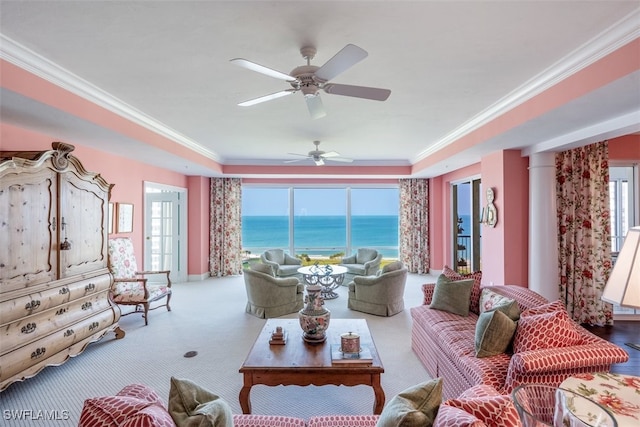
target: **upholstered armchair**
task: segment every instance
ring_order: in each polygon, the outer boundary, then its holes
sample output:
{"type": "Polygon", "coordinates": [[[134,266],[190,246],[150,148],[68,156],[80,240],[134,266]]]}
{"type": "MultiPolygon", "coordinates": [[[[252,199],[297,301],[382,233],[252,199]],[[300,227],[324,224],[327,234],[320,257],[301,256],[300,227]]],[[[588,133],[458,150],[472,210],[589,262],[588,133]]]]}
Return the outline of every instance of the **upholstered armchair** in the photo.
{"type": "Polygon", "coordinates": [[[376,249],[366,248],[359,248],[355,254],[342,259],[340,265],[346,267],[349,274],[366,276],[375,275],[378,271],[380,267],[382,256],[376,249]]]}
{"type": "Polygon", "coordinates": [[[354,276],[353,281],[348,284],[348,308],[354,310],[381,316],[392,316],[404,310],[404,293],[407,274],[407,268],[398,260],[387,265],[380,270],[377,275],[371,276],[354,276]]]}
{"type": "Polygon", "coordinates": [[[114,282],[110,290],[110,298],[119,305],[135,305],[135,311],[123,314],[142,313],[146,325],[148,325],[148,312],[159,307],[166,307],[168,311],[172,311],[169,304],[172,293],[171,288],[170,271],[138,271],[137,263],[131,238],[109,238],[108,253],[109,268],[114,278],[114,282]],[[151,307],[151,303],[164,299],[166,297],[166,303],[151,307]],[[154,282],[149,283],[149,276],[156,278],[154,282]]]}
{"type": "Polygon", "coordinates": [[[297,274],[297,270],[301,267],[302,263],[299,259],[287,254],[281,249],[270,249],[261,254],[261,262],[272,267],[275,276],[280,277],[293,275],[297,274]]]}
{"type": "Polygon", "coordinates": [[[297,312],[303,308],[303,295],[304,287],[296,277],[288,277],[282,278],[273,276],[273,271],[271,267],[265,264],[255,263],[250,268],[243,271],[246,291],[248,300],[245,311],[250,314],[260,318],[271,318],[297,312]]]}

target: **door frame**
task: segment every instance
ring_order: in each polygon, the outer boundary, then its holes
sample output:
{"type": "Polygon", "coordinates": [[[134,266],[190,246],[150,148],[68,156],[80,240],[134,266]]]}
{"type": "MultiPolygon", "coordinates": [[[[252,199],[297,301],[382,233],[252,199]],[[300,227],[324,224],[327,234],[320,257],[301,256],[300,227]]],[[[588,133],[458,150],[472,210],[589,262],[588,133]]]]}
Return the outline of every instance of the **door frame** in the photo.
{"type": "MultiPolygon", "coordinates": [[[[179,282],[188,282],[188,236],[187,232],[188,228],[188,190],[185,188],[152,182],[148,181],[144,181],[144,193],[143,202],[144,212],[143,221],[144,245],[143,250],[146,255],[148,250],[148,241],[146,237],[147,229],[146,221],[148,217],[151,206],[147,199],[148,189],[159,190],[166,192],[179,193],[178,212],[179,212],[178,233],[173,235],[173,245],[179,250],[178,263],[178,267],[176,271],[171,272],[172,281],[179,282]]],[[[144,266],[145,270],[149,267],[147,258],[145,255],[144,260],[144,266]]]]}

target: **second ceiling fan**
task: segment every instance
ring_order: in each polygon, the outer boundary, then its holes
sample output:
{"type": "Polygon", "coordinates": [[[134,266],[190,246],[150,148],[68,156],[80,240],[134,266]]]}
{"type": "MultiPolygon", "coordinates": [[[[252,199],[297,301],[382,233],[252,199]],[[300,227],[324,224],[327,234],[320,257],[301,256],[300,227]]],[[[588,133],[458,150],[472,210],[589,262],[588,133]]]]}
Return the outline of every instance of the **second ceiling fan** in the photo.
{"type": "Polygon", "coordinates": [[[320,67],[309,64],[317,52],[315,47],[304,47],[300,50],[301,54],[307,61],[307,65],[297,67],[288,74],[263,66],[251,61],[241,58],[232,59],[231,62],[244,68],[286,81],[290,84],[291,88],[242,102],[237,105],[241,106],[249,106],[275,99],[300,91],[304,94],[308,109],[313,119],[324,117],[326,112],[318,92],[322,89],[325,93],[373,100],[384,101],[389,97],[391,91],[387,89],[331,83],[332,79],[367,57],[368,53],[361,48],[352,44],[348,44],[324,64],[320,67]]]}

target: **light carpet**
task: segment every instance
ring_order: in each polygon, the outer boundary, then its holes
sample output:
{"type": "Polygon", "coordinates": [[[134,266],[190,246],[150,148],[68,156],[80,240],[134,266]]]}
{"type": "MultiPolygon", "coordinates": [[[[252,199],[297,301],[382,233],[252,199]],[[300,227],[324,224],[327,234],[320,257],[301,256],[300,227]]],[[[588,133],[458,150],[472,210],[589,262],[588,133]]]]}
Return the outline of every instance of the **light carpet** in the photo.
{"type": "MultiPolygon", "coordinates": [[[[148,327],[139,314],[122,317],[120,323],[127,336],[117,341],[112,333],[90,345],[83,353],[60,366],[47,368],[33,378],[12,385],[0,394],[1,424],[8,426],[46,426],[77,425],[84,399],[116,393],[127,384],[142,383],[154,388],[166,403],[168,396],[171,376],[189,379],[219,395],[230,404],[234,413],[241,413],[238,398],[243,378],[238,371],[265,321],[245,313],[246,295],[242,275],[175,284],[170,313],[164,307],[150,312],[148,327]],[[37,414],[59,414],[58,420],[38,419],[37,414]],[[197,351],[196,357],[183,357],[188,351],[197,351]]],[[[338,288],[339,298],[324,302],[334,318],[363,318],[367,321],[385,369],[381,382],[388,402],[394,395],[408,387],[430,378],[411,349],[411,320],[409,308],[422,304],[421,284],[436,281],[434,276],[409,274],[405,291],[405,311],[391,317],[379,317],[347,309],[347,287],[338,288]]],[[[316,415],[343,414],[371,414],[373,407],[373,390],[366,386],[347,387],[343,386],[286,386],[270,387],[258,385],[251,389],[252,412],[256,414],[285,415],[306,418],[316,415]]],[[[298,314],[290,314],[284,318],[296,318],[298,314]]]]}

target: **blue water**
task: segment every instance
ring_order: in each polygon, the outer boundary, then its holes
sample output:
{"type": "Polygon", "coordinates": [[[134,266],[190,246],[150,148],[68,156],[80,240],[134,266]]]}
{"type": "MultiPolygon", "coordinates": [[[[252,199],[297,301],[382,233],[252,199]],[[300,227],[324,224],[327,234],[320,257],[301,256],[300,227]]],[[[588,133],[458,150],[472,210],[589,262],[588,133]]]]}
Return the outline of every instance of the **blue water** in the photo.
{"type": "MultiPolygon", "coordinates": [[[[294,245],[298,254],[329,255],[346,251],[346,216],[295,216],[294,221],[294,245]]],[[[359,247],[375,247],[387,257],[398,257],[398,216],[351,216],[351,247],[355,249],[359,247]]],[[[289,248],[289,225],[287,216],[242,216],[242,241],[244,249],[257,253],[269,248],[289,248]]]]}

